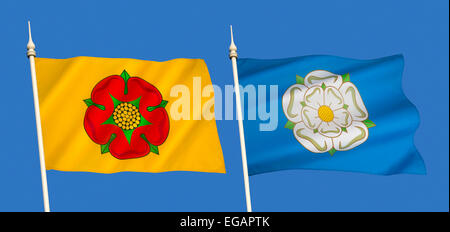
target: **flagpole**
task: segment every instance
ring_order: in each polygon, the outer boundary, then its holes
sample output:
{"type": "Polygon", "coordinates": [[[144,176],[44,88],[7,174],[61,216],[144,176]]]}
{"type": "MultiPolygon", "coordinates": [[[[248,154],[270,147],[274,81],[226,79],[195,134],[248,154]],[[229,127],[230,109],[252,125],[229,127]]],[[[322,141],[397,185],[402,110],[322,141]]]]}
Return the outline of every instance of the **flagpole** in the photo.
{"type": "Polygon", "coordinates": [[[30,63],[31,74],[33,91],[35,112],[37,133],[39,150],[40,165],[41,171],[41,177],[43,194],[44,210],[46,212],[50,212],[49,200],[48,191],[46,171],[44,154],[42,134],[42,129],[41,124],[39,103],[37,85],[35,66],[35,55],[36,57],[35,45],[32,40],[30,22],[28,21],[29,36],[29,40],[27,46],[27,55],[29,59],[30,63]]]}
{"type": "Polygon", "coordinates": [[[250,191],[249,182],[248,170],[246,153],[244,133],[242,112],[241,103],[240,87],[238,79],[237,62],[237,48],[234,42],[232,27],[230,24],[231,38],[231,43],[229,49],[229,58],[231,59],[232,63],[233,72],[235,89],[236,99],[236,106],[238,118],[239,131],[241,148],[241,152],[243,169],[243,173],[245,189],[246,200],[247,212],[252,212],[250,191]]]}

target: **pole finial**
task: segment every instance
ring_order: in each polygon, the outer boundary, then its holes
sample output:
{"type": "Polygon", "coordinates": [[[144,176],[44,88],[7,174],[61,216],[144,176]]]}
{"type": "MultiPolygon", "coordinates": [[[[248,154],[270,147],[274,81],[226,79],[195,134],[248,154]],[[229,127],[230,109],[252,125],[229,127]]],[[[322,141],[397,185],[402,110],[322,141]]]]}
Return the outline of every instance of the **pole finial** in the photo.
{"type": "Polygon", "coordinates": [[[36,56],[35,45],[32,40],[31,32],[31,28],[30,21],[28,21],[28,25],[29,39],[27,46],[27,55],[28,57],[33,56],[35,57],[36,56]]]}
{"type": "Polygon", "coordinates": [[[232,27],[232,25],[230,25],[231,39],[231,43],[229,49],[229,57],[230,59],[234,57],[235,58],[239,57],[238,56],[237,52],[237,48],[234,42],[232,27]]]}

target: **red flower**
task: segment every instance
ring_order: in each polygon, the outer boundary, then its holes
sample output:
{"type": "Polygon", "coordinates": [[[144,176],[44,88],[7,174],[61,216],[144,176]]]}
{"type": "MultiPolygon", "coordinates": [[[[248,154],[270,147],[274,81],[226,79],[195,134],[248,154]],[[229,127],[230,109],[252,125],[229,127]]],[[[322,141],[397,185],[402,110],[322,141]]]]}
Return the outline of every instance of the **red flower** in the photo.
{"type": "Polygon", "coordinates": [[[102,80],[96,85],[92,91],[90,99],[84,100],[88,107],[85,114],[84,123],[84,127],[89,137],[96,143],[101,145],[101,150],[102,154],[108,152],[115,157],[120,159],[138,158],[147,155],[150,151],[159,155],[158,146],[164,143],[168,135],[169,129],[169,122],[168,115],[165,109],[167,102],[163,100],[161,94],[156,87],[138,77],[130,77],[125,69],[121,75],[112,75],[102,80]]]}

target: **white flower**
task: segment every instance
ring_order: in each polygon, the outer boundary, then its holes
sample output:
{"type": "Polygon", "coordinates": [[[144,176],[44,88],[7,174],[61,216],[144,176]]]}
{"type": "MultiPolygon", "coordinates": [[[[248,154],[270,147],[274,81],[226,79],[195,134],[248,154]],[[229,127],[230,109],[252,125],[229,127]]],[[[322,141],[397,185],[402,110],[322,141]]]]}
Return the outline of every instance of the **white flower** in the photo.
{"type": "Polygon", "coordinates": [[[290,122],[295,138],[308,150],[315,153],[319,153],[330,152],[332,155],[336,150],[341,151],[349,150],[365,142],[368,137],[368,126],[365,124],[369,123],[370,127],[374,125],[368,118],[368,113],[357,88],[354,84],[349,81],[349,77],[344,81],[342,76],[321,70],[317,70],[309,73],[303,80],[301,84],[295,84],[289,87],[284,94],[282,100],[283,111],[290,122]]]}

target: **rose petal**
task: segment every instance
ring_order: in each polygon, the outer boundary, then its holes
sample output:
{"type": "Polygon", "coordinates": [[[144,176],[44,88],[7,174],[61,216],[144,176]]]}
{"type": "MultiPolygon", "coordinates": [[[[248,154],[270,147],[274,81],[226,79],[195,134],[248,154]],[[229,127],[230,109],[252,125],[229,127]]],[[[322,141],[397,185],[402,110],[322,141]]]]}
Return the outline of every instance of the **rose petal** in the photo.
{"type": "Polygon", "coordinates": [[[322,122],[319,127],[318,130],[318,132],[327,137],[336,137],[340,135],[341,133],[341,127],[340,127],[333,122],[322,122]]]}
{"type": "Polygon", "coordinates": [[[120,132],[121,130],[120,128],[114,125],[109,124],[101,125],[109,116],[104,120],[105,116],[101,109],[100,109],[95,106],[89,106],[85,114],[84,122],[84,126],[85,130],[88,135],[95,143],[100,144],[106,144],[109,140],[112,134],[120,132]]]}
{"type": "Polygon", "coordinates": [[[136,77],[132,77],[128,80],[127,84],[128,88],[128,94],[125,96],[124,101],[131,101],[135,100],[139,97],[141,97],[140,102],[139,108],[144,107],[152,106],[156,106],[161,103],[162,99],[162,96],[158,89],[149,83],[142,79],[136,77]]]}
{"type": "Polygon", "coordinates": [[[337,150],[342,151],[349,150],[363,143],[367,140],[369,133],[367,127],[361,122],[357,121],[353,121],[352,126],[348,127],[346,132],[342,132],[340,136],[333,139],[334,148],[337,150]]]}
{"type": "Polygon", "coordinates": [[[324,104],[324,98],[323,89],[320,87],[316,86],[307,90],[305,94],[304,101],[306,104],[307,105],[315,109],[317,109],[324,104]]]}
{"type": "Polygon", "coordinates": [[[332,147],[332,139],[324,136],[319,133],[314,133],[313,130],[312,130],[305,126],[304,122],[299,122],[301,123],[296,124],[293,130],[294,135],[297,140],[308,150],[315,153],[323,153],[329,151],[332,147]]]}
{"type": "Polygon", "coordinates": [[[104,122],[110,117],[114,110],[114,105],[110,95],[110,93],[119,94],[120,89],[123,89],[124,83],[123,79],[119,76],[114,75],[106,78],[99,82],[93,89],[91,95],[91,100],[95,103],[101,105],[105,107],[104,111],[98,107],[94,105],[89,106],[86,111],[84,119],[84,128],[88,135],[95,143],[100,144],[106,144],[110,138],[113,133],[117,133],[121,130],[117,126],[113,125],[102,125],[103,121],[104,122]]]}
{"type": "Polygon", "coordinates": [[[287,89],[282,98],[282,102],[283,110],[285,114],[289,121],[296,123],[300,122],[302,119],[301,114],[303,106],[301,104],[304,98],[305,92],[306,94],[307,89],[304,85],[296,84],[293,85],[287,89]]]}
{"type": "Polygon", "coordinates": [[[343,127],[347,127],[351,125],[352,121],[352,117],[350,113],[345,109],[341,108],[342,109],[334,110],[333,113],[334,115],[333,122],[337,124],[338,126],[343,127]]]}
{"type": "MultiPolygon", "coordinates": [[[[167,139],[169,131],[169,118],[167,113],[165,109],[161,107],[159,107],[150,112],[142,112],[142,116],[152,124],[138,127],[134,132],[138,135],[137,138],[132,137],[131,139],[142,139],[139,135],[144,134],[147,140],[153,145],[158,146],[162,144],[167,139]]],[[[133,136],[135,135],[133,132],[133,136]]]]}
{"type": "Polygon", "coordinates": [[[334,87],[327,87],[324,92],[324,104],[328,106],[333,110],[335,110],[343,107],[344,105],[344,101],[342,96],[338,89],[334,87]]]}
{"type": "Polygon", "coordinates": [[[305,125],[311,129],[317,129],[322,121],[319,117],[318,112],[318,110],[308,106],[305,106],[302,111],[302,118],[305,125]]]}
{"type": "Polygon", "coordinates": [[[366,120],[368,117],[368,112],[366,108],[358,90],[354,84],[350,82],[347,82],[343,84],[339,90],[341,93],[344,99],[344,103],[348,106],[347,110],[351,113],[353,120],[362,121],[366,120]]]}
{"type": "Polygon", "coordinates": [[[135,129],[132,136],[130,144],[125,136],[123,132],[116,134],[117,137],[112,141],[109,147],[109,152],[115,157],[119,159],[123,159],[136,158],[142,157],[146,155],[150,152],[150,148],[148,144],[142,139],[143,138],[139,139],[135,138],[138,136],[135,129]]]}
{"type": "Polygon", "coordinates": [[[112,114],[114,107],[113,102],[110,96],[112,95],[115,99],[122,100],[124,93],[124,89],[125,83],[122,77],[117,75],[113,75],[106,78],[102,80],[98,83],[96,85],[93,89],[91,95],[91,100],[97,104],[104,105],[108,109],[109,107],[112,114]]]}
{"type": "Polygon", "coordinates": [[[342,83],[342,77],[339,75],[334,74],[330,72],[322,70],[315,70],[317,71],[313,71],[306,75],[305,80],[305,84],[307,87],[318,86],[322,86],[324,83],[326,87],[332,86],[336,88],[340,87],[342,83]]]}

